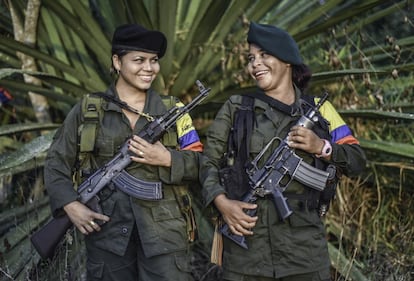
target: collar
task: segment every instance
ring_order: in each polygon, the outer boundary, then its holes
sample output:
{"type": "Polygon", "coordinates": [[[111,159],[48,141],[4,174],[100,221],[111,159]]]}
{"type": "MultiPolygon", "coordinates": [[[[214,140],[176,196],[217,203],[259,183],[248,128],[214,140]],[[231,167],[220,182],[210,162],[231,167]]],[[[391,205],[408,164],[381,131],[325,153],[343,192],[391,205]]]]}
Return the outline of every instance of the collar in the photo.
{"type": "MultiPolygon", "coordinates": [[[[162,116],[165,112],[166,108],[161,98],[157,92],[151,88],[147,92],[143,112],[152,116],[162,116]]],[[[114,99],[120,101],[120,100],[115,86],[113,82],[103,95],[110,98],[107,100],[114,99]]],[[[122,111],[120,106],[113,102],[106,102],[103,106],[104,110],[110,110],[120,112],[122,111]]]]}
{"type": "Polygon", "coordinates": [[[273,98],[265,94],[265,92],[261,89],[259,88],[258,87],[254,93],[245,94],[248,96],[253,97],[251,98],[256,98],[264,102],[270,106],[275,109],[293,117],[295,116],[299,116],[301,115],[300,102],[301,92],[299,88],[294,85],[295,91],[295,101],[292,105],[288,105],[279,101],[279,100],[273,98]]]}

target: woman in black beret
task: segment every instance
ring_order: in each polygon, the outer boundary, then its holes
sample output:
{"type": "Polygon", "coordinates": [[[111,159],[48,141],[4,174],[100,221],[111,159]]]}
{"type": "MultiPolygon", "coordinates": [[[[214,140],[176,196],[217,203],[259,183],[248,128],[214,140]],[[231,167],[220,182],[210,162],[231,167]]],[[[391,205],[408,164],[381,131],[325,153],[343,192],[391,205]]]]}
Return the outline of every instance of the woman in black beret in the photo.
{"type": "MultiPolygon", "coordinates": [[[[87,254],[87,280],[158,281],[175,280],[192,280],[189,265],[189,244],[194,238],[194,228],[191,207],[186,187],[182,183],[198,179],[198,157],[203,148],[188,113],[179,119],[174,127],[165,134],[161,141],[152,144],[137,136],[141,129],[154,118],[160,118],[169,109],[174,106],[184,106],[173,97],[162,97],[150,87],[160,71],[159,59],[165,54],[167,43],[165,36],[161,32],[148,30],[138,24],[127,24],[117,27],[112,40],[112,70],[116,77],[115,81],[105,92],[98,95],[87,95],[73,108],[56,134],[49,151],[45,165],[45,184],[48,191],[54,217],[66,213],[77,229],[85,235],[87,254]],[[132,162],[125,168],[131,177],[126,180],[138,179],[152,187],[160,183],[162,187],[162,198],[143,199],[139,196],[131,196],[110,184],[100,192],[98,206],[102,210],[96,211],[78,201],[78,196],[73,187],[72,179],[76,177],[76,184],[82,182],[97,169],[101,168],[112,159],[128,139],[132,162]]],[[[134,190],[134,186],[127,181],[126,187],[134,190]]]]}
{"type": "MultiPolygon", "coordinates": [[[[366,160],[358,141],[329,101],[325,102],[312,119],[313,129],[298,124],[298,120],[321,99],[304,93],[311,74],[308,68],[302,61],[297,44],[287,32],[274,26],[251,22],[247,38],[249,48],[247,69],[257,86],[257,90],[250,94],[233,96],[223,105],[207,133],[204,153],[206,158],[201,170],[201,179],[205,204],[215,206],[219,212],[223,225],[216,234],[216,239],[223,239],[222,267],[224,272],[223,280],[264,281],[276,280],[291,281],[330,280],[330,263],[324,226],[321,218],[326,212],[333,196],[339,175],[356,176],[364,169],[366,160]],[[263,182],[259,182],[258,170],[273,172],[263,182]],[[274,151],[279,151],[270,166],[262,166],[274,151]],[[288,166],[288,159],[299,159],[307,164],[288,166]],[[262,155],[255,167],[252,162],[258,155],[262,155]],[[297,170],[304,171],[305,166],[306,170],[299,178],[297,170]],[[298,158],[289,158],[293,151],[298,158]],[[270,149],[263,149],[270,142],[270,149]],[[252,199],[246,203],[246,198],[252,199]]],[[[216,262],[221,263],[219,254],[216,262]]]]}

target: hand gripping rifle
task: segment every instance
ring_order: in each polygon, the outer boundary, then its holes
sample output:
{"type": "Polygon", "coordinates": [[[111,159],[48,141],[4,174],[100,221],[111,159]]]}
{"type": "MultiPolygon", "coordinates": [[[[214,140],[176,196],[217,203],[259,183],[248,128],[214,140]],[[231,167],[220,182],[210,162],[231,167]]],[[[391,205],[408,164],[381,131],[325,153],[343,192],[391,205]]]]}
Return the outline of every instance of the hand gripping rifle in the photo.
{"type": "MultiPolygon", "coordinates": [[[[162,199],[162,186],[161,182],[149,182],[138,179],[128,174],[124,169],[130,164],[133,153],[128,150],[128,140],[113,158],[107,163],[82,182],[78,188],[78,201],[96,210],[98,205],[99,200],[98,193],[112,182],[116,188],[136,198],[147,200],[157,200],[162,199]]],[[[198,87],[200,94],[196,97],[187,106],[179,107],[175,106],[170,109],[162,116],[156,119],[151,120],[138,134],[138,136],[153,144],[162,138],[169,128],[173,126],[179,118],[190,111],[204,100],[207,96],[211,89],[205,87],[198,79],[196,83],[198,87]]],[[[69,228],[73,225],[66,213],[65,215],[53,218],[45,225],[31,236],[31,242],[41,257],[45,259],[53,257],[56,247],[69,228]]]]}
{"type": "MultiPolygon", "coordinates": [[[[274,204],[280,216],[283,220],[290,216],[293,213],[287,203],[287,198],[283,196],[283,193],[290,184],[292,180],[296,180],[307,186],[319,191],[323,191],[328,181],[329,173],[325,171],[318,169],[308,164],[289,147],[287,141],[287,137],[283,140],[275,136],[259,153],[249,164],[246,169],[249,180],[250,190],[243,196],[242,201],[249,203],[255,203],[259,197],[272,196],[274,204]],[[275,140],[281,141],[278,146],[260,169],[258,163],[266,152],[272,145],[275,140]]],[[[324,95],[314,107],[309,109],[307,113],[300,118],[296,124],[310,129],[314,126],[317,116],[315,116],[318,111],[327,98],[328,94],[326,92],[324,95]]],[[[248,247],[244,236],[233,234],[226,223],[220,228],[220,232],[243,248],[247,249],[248,247]]],[[[245,211],[248,215],[254,216],[257,209],[245,211]]]]}

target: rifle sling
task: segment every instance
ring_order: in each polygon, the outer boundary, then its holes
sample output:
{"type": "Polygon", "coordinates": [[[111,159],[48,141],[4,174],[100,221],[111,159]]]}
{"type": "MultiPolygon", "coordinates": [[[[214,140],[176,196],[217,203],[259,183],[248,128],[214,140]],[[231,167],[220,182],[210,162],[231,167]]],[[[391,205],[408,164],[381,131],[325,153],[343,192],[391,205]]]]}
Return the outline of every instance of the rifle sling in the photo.
{"type": "Polygon", "coordinates": [[[111,102],[128,111],[144,117],[149,121],[151,121],[154,119],[150,115],[140,111],[132,107],[125,102],[118,99],[110,95],[101,92],[97,92],[90,95],[93,95],[98,96],[106,100],[106,101],[111,102]]]}
{"type": "Polygon", "coordinates": [[[296,104],[290,105],[285,104],[265,94],[264,91],[258,89],[255,93],[249,93],[244,95],[252,98],[256,98],[261,100],[268,104],[272,107],[291,116],[299,116],[301,112],[300,109],[296,104]]]}

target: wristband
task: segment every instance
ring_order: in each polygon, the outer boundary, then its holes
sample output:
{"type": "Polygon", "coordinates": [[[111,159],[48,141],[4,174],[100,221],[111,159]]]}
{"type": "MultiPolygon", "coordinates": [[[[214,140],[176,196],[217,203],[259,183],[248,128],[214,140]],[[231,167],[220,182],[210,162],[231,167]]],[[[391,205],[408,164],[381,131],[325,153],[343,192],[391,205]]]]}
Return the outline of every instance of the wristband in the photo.
{"type": "Polygon", "coordinates": [[[321,154],[318,154],[314,155],[318,158],[322,158],[320,157],[326,158],[330,156],[332,152],[332,147],[329,141],[325,139],[323,139],[324,143],[324,145],[322,149],[321,154]]]}

